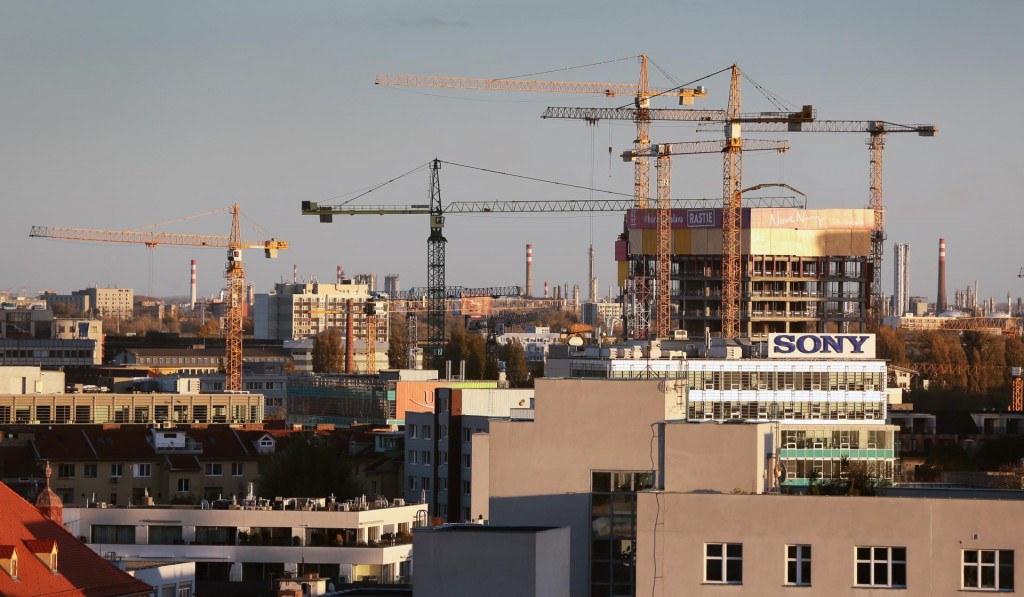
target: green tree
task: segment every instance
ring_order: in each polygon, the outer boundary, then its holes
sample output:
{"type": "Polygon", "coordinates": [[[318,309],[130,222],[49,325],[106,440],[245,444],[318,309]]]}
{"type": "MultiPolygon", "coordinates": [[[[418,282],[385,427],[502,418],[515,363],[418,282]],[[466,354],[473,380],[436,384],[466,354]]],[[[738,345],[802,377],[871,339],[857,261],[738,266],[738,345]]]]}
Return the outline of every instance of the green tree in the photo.
{"type": "MultiPolygon", "coordinates": [[[[946,331],[927,331],[920,334],[921,350],[924,361],[940,365],[968,365],[967,357],[957,333],[946,331]]],[[[952,388],[967,388],[967,382],[966,375],[958,372],[950,372],[936,375],[933,381],[941,387],[952,388]]]]}
{"type": "Polygon", "coordinates": [[[341,340],[340,335],[336,329],[332,328],[318,334],[314,340],[311,357],[313,371],[319,373],[338,373],[343,371],[344,361],[344,356],[341,346],[341,340]]]}
{"type": "Polygon", "coordinates": [[[291,435],[284,450],[271,457],[264,468],[259,481],[260,496],[272,498],[276,496],[297,497],[325,497],[333,493],[338,500],[346,500],[361,494],[364,490],[360,481],[354,474],[347,450],[347,445],[338,445],[329,437],[305,433],[291,435]]]}
{"type": "Polygon", "coordinates": [[[525,357],[525,352],[521,344],[517,338],[505,346],[506,377],[511,387],[528,387],[530,379],[525,357]]]}
{"type": "Polygon", "coordinates": [[[391,317],[389,310],[390,325],[389,332],[388,362],[391,369],[404,369],[407,365],[408,337],[406,319],[403,317],[391,317]]]}

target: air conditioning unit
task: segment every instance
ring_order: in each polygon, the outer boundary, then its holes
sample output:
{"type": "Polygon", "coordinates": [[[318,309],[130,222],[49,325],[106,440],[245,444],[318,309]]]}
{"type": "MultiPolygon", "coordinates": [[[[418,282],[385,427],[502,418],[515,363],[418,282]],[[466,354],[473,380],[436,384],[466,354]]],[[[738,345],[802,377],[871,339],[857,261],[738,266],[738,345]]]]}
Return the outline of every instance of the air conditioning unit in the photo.
{"type": "Polygon", "coordinates": [[[392,505],[397,506],[404,506],[406,501],[402,498],[396,498],[392,501],[392,505]]]}

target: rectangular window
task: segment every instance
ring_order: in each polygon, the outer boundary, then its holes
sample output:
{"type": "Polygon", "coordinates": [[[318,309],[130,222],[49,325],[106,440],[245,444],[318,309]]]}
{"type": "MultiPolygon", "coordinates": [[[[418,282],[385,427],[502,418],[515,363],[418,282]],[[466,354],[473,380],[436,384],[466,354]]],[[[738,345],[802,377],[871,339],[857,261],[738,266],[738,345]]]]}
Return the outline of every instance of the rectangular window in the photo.
{"type": "Polygon", "coordinates": [[[906,588],[906,547],[856,547],[856,586],[865,586],[901,588],[906,588]]]}
{"type": "Polygon", "coordinates": [[[142,478],[147,478],[152,476],[152,467],[151,463],[137,463],[136,466],[135,476],[142,478]]]}
{"type": "Polygon", "coordinates": [[[190,479],[186,478],[179,478],[177,481],[177,493],[190,493],[190,479]]]}
{"type": "Polygon", "coordinates": [[[422,451],[422,464],[426,465],[430,465],[431,463],[431,452],[429,451],[422,451]]]}
{"type": "Polygon", "coordinates": [[[705,583],[742,584],[742,544],[736,543],[707,543],[705,547],[705,583]]]}
{"type": "Polygon", "coordinates": [[[75,478],[75,464],[63,463],[58,466],[58,477],[65,478],[75,478]]]}
{"type": "Polygon", "coordinates": [[[462,457],[462,466],[465,468],[471,468],[472,458],[473,457],[469,454],[463,454],[462,457]]]}
{"type": "Polygon", "coordinates": [[[148,543],[152,545],[168,545],[183,544],[182,535],[182,526],[162,526],[152,525],[148,527],[149,533],[149,538],[148,543]]]}
{"type": "Polygon", "coordinates": [[[232,463],[232,467],[231,472],[232,476],[244,476],[244,463],[238,462],[234,462],[236,463],[232,463]]]}
{"type": "Polygon", "coordinates": [[[204,466],[206,476],[222,476],[222,463],[205,463],[205,468],[204,466]]]}
{"type": "Polygon", "coordinates": [[[786,545],[786,583],[790,585],[805,586],[811,586],[811,545],[786,545]]]}
{"type": "Polygon", "coordinates": [[[418,452],[415,450],[410,450],[408,454],[408,463],[413,465],[418,464],[418,452]]]}
{"type": "Polygon", "coordinates": [[[111,477],[119,477],[123,476],[123,463],[111,463],[111,477]]]}
{"type": "Polygon", "coordinates": [[[421,480],[422,484],[422,488],[427,491],[430,491],[430,478],[428,477],[422,477],[421,480]]]}
{"type": "Polygon", "coordinates": [[[97,464],[83,464],[83,476],[89,478],[93,478],[97,477],[97,464]]]}
{"type": "Polygon", "coordinates": [[[967,589],[998,591],[1014,591],[1014,554],[1013,550],[962,550],[962,588],[967,589]]]}
{"type": "Polygon", "coordinates": [[[98,544],[135,544],[135,529],[134,525],[91,525],[91,543],[98,544]]]}
{"type": "Polygon", "coordinates": [[[429,425],[424,425],[422,430],[423,432],[423,439],[431,439],[432,437],[432,427],[428,426],[429,425]]]}
{"type": "Polygon", "coordinates": [[[472,435],[473,433],[471,428],[464,428],[463,431],[463,440],[467,442],[473,441],[472,440],[472,435]]]}
{"type": "Polygon", "coordinates": [[[192,582],[183,582],[178,584],[178,597],[193,597],[192,588],[192,582]]]}
{"type": "Polygon", "coordinates": [[[410,476],[409,479],[409,488],[410,490],[414,490],[418,488],[417,485],[417,477],[410,476]]]}
{"type": "Polygon", "coordinates": [[[414,423],[413,425],[409,425],[409,437],[412,439],[417,439],[417,427],[414,423]]]}
{"type": "Polygon", "coordinates": [[[440,454],[441,465],[447,465],[448,463],[448,452],[446,451],[441,451],[440,454]]]}
{"type": "Polygon", "coordinates": [[[462,480],[462,491],[464,495],[470,495],[471,491],[471,482],[469,481],[464,480],[463,482],[462,480]]]}

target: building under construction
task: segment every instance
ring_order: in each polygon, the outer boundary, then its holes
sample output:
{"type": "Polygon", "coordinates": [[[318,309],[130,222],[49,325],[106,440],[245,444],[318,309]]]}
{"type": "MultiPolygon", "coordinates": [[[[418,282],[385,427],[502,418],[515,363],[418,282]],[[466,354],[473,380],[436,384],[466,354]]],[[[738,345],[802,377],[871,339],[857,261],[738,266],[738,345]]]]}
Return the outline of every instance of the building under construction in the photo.
{"type": "MultiPolygon", "coordinates": [[[[872,277],[870,262],[873,213],[871,209],[818,209],[771,207],[742,210],[742,300],[740,314],[740,334],[758,339],[769,333],[799,333],[865,330],[872,277]]],[[[672,292],[671,329],[682,329],[693,335],[710,330],[713,335],[721,332],[722,250],[722,209],[674,209],[672,215],[672,292]]],[[[657,258],[657,218],[655,210],[629,210],[625,220],[625,235],[616,245],[619,285],[626,286],[630,255],[642,255],[652,272],[657,258]]],[[[636,309],[640,318],[649,316],[651,299],[642,297],[633,305],[625,304],[623,310],[636,309]]]]}

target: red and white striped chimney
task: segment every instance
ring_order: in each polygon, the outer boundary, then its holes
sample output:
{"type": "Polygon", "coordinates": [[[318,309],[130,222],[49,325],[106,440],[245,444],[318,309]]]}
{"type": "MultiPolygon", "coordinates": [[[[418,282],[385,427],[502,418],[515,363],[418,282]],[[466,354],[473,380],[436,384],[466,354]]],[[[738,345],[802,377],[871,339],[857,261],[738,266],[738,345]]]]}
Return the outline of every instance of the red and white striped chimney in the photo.
{"type": "Polygon", "coordinates": [[[293,284],[297,284],[298,282],[298,267],[296,263],[294,266],[293,264],[293,284]]]}
{"type": "Polygon", "coordinates": [[[338,267],[337,265],[337,284],[341,284],[344,278],[344,272],[343,267],[339,265],[338,267]]]}
{"type": "Polygon", "coordinates": [[[191,262],[191,270],[190,293],[190,308],[193,308],[196,303],[197,295],[197,267],[196,260],[192,259],[191,262]]]}
{"type": "Polygon", "coordinates": [[[544,284],[544,298],[548,298],[549,296],[549,285],[547,281],[545,281],[544,284]]]}
{"type": "Polygon", "coordinates": [[[532,244],[526,244],[526,281],[525,294],[528,298],[532,296],[532,271],[533,255],[532,244]]]}
{"type": "Polygon", "coordinates": [[[945,238],[939,238],[938,285],[936,304],[936,315],[946,311],[946,245],[945,238]]]}

